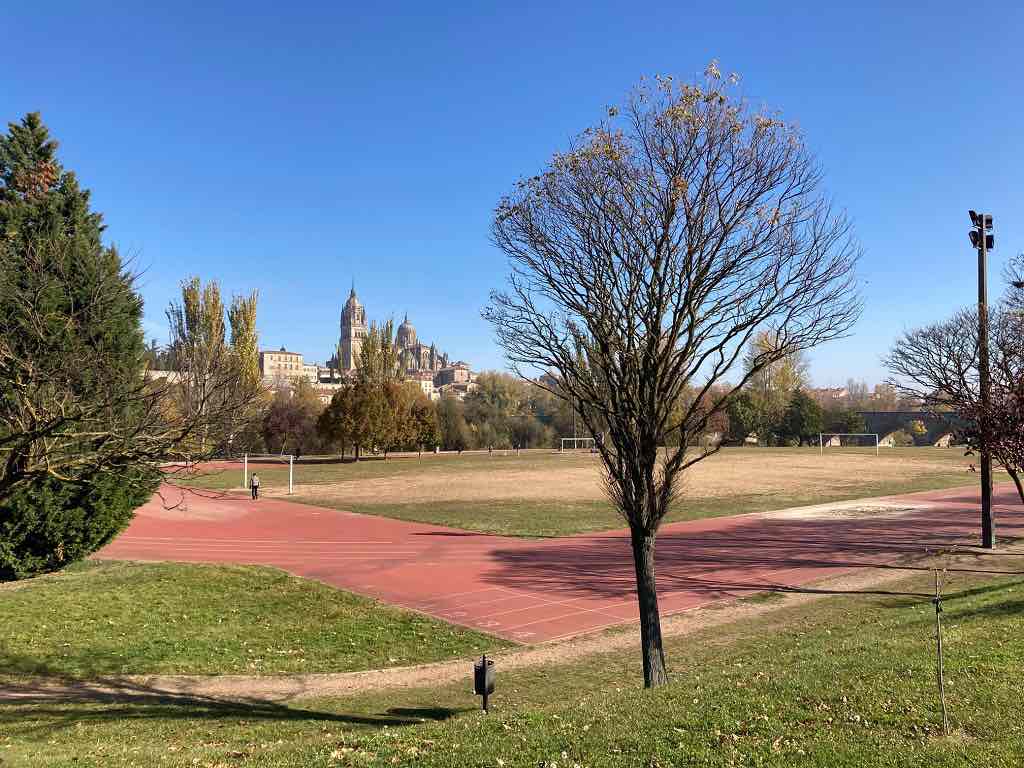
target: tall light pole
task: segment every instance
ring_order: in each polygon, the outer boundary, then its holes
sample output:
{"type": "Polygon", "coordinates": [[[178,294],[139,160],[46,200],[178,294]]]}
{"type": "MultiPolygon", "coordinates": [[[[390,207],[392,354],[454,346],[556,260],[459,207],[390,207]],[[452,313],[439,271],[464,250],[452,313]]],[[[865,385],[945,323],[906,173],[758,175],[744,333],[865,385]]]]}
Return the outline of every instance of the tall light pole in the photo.
{"type": "Polygon", "coordinates": [[[973,226],[968,235],[972,244],[978,251],[978,263],[979,380],[981,403],[981,419],[979,425],[979,440],[981,472],[981,500],[982,548],[994,549],[995,543],[994,522],[992,512],[992,469],[991,454],[987,445],[988,429],[987,422],[990,408],[991,392],[989,361],[987,282],[987,250],[994,248],[994,235],[990,233],[993,225],[991,214],[978,213],[972,210],[968,212],[973,226]]]}

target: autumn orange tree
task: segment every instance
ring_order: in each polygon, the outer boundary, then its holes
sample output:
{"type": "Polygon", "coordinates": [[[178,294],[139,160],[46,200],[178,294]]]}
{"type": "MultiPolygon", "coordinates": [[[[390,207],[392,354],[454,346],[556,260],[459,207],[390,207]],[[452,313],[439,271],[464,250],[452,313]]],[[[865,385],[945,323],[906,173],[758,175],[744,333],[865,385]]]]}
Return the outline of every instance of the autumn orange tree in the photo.
{"type": "Polygon", "coordinates": [[[645,686],[667,682],[655,576],[655,540],[661,521],[680,495],[683,472],[719,449],[717,443],[698,443],[734,393],[767,367],[848,332],[861,312],[854,271],[859,252],[848,221],[831,208],[821,189],[821,175],[798,130],[773,113],[754,110],[735,94],[735,77],[723,78],[713,62],[701,82],[679,83],[668,77],[639,85],[626,102],[552,158],[543,172],[522,179],[497,205],[492,226],[493,241],[511,260],[508,288],[493,293],[485,313],[513,368],[526,378],[553,371],[557,395],[571,401],[592,435],[605,434],[597,443],[606,472],[608,496],[629,526],[637,585],[645,686]],[[762,332],[774,342],[756,349],[742,366],[745,349],[762,332]]]}

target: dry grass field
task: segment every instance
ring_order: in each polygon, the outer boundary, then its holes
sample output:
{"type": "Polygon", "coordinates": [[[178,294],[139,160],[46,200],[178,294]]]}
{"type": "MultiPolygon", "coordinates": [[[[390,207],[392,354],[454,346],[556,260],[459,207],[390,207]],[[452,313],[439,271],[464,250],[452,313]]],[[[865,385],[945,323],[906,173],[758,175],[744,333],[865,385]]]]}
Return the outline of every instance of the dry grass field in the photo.
{"type": "MultiPolygon", "coordinates": [[[[472,530],[527,536],[560,535],[619,527],[622,523],[603,497],[601,461],[593,454],[533,451],[517,456],[511,453],[407,456],[387,460],[371,459],[355,463],[299,463],[295,470],[294,500],[332,508],[442,524],[472,530]]],[[[959,449],[916,448],[872,450],[840,449],[820,455],[816,448],[729,448],[696,465],[685,475],[683,495],[669,519],[678,520],[778,509],[785,507],[972,484],[978,478],[971,470],[974,460],[959,449]]],[[[287,494],[287,468],[279,463],[255,465],[267,495],[287,494]]],[[[209,488],[236,488],[242,479],[239,470],[233,467],[195,478],[194,483],[209,488]]]]}

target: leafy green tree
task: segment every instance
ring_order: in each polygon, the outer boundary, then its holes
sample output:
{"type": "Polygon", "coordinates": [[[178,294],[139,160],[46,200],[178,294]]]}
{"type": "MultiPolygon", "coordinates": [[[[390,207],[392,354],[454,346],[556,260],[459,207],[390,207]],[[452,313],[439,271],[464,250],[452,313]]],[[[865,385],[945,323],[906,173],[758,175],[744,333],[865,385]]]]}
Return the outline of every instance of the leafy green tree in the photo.
{"type": "Polygon", "coordinates": [[[463,451],[469,447],[471,439],[471,435],[469,427],[464,416],[462,404],[456,398],[446,397],[441,400],[438,406],[438,419],[442,443],[445,450],[463,451]]]}
{"type": "Polygon", "coordinates": [[[784,345],[783,340],[768,331],[761,331],[750,341],[743,361],[745,373],[749,376],[746,387],[751,395],[751,402],[758,416],[757,431],[760,443],[769,443],[773,441],[776,427],[781,424],[794,391],[807,386],[809,365],[803,350],[793,350],[781,355],[779,351],[784,345]],[[764,365],[765,360],[773,361],[764,365]]]}
{"type": "Polygon", "coordinates": [[[263,419],[263,437],[268,450],[275,453],[290,453],[297,456],[318,451],[320,445],[317,424],[324,407],[311,383],[305,379],[299,378],[289,385],[278,389],[263,419]]]}
{"type": "Polygon", "coordinates": [[[145,346],[141,329],[142,303],[116,249],[102,244],[102,216],[90,209],[89,194],[56,159],[57,145],[35,112],[0,135],[0,472],[0,579],[19,578],[61,567],[94,551],[127,525],[135,508],[148,500],[157,483],[156,461],[167,448],[153,392],[143,379],[145,346]]]}
{"type": "Polygon", "coordinates": [[[868,430],[864,417],[855,411],[843,409],[825,411],[823,415],[824,432],[852,434],[864,433],[868,430]]]}
{"type": "Polygon", "coordinates": [[[437,445],[441,442],[441,437],[436,408],[433,402],[421,392],[412,405],[412,421],[414,425],[415,439],[415,445],[421,454],[424,448],[430,449],[437,445]]]}
{"type": "Polygon", "coordinates": [[[355,445],[356,433],[355,424],[356,416],[354,408],[356,395],[354,384],[348,383],[335,392],[328,406],[319,416],[317,422],[317,431],[322,444],[332,449],[339,448],[344,459],[348,448],[355,445]]]}
{"type": "Polygon", "coordinates": [[[728,441],[742,446],[748,436],[758,431],[763,423],[763,417],[756,407],[751,393],[747,391],[739,391],[729,398],[727,408],[727,413],[729,421],[728,441]]]}
{"type": "Polygon", "coordinates": [[[809,444],[815,441],[823,429],[823,416],[821,406],[801,389],[796,389],[784,414],[779,430],[780,436],[787,441],[796,441],[800,445],[809,444]]]}
{"type": "Polygon", "coordinates": [[[383,390],[386,407],[380,418],[380,429],[375,443],[384,451],[385,461],[389,451],[404,448],[411,449],[417,445],[418,427],[414,417],[414,406],[423,393],[415,383],[407,382],[400,383],[395,382],[385,386],[383,390]]]}
{"type": "Polygon", "coordinates": [[[389,320],[380,325],[372,323],[361,346],[357,377],[360,382],[381,388],[398,381],[400,377],[398,352],[394,339],[393,321],[389,320]]]}

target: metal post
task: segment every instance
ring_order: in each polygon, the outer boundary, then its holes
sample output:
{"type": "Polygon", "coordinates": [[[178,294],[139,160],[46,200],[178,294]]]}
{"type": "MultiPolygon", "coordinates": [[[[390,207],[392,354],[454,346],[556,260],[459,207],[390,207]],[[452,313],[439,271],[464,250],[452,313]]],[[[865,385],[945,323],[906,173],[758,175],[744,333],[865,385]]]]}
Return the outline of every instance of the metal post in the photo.
{"type": "MultiPolygon", "coordinates": [[[[485,684],[482,695],[482,707],[484,712],[487,713],[489,712],[488,701],[488,690],[486,684],[485,684]]],[[[486,681],[487,659],[485,653],[482,657],[482,662],[484,667],[485,679],[486,681]]]]}
{"type": "Polygon", "coordinates": [[[243,489],[247,488],[248,484],[247,467],[247,460],[248,454],[244,452],[243,463],[243,480],[242,487],[243,489]]]}
{"type": "Polygon", "coordinates": [[[824,456],[823,455],[823,437],[822,433],[819,433],[819,449],[820,455],[824,456]]]}
{"type": "Polygon", "coordinates": [[[942,601],[940,593],[939,572],[935,569],[935,596],[933,600],[935,608],[935,618],[937,653],[937,678],[941,707],[944,735],[949,735],[949,725],[944,686],[944,680],[941,613],[942,613],[942,601]]]}
{"type": "Polygon", "coordinates": [[[992,471],[991,456],[987,443],[987,421],[990,405],[990,382],[987,297],[987,234],[984,224],[986,215],[982,213],[978,253],[978,309],[979,331],[979,376],[982,411],[980,429],[982,547],[993,550],[995,542],[992,512],[992,471]]]}
{"type": "Polygon", "coordinates": [[[290,496],[293,492],[293,468],[294,456],[289,455],[289,488],[288,492],[290,496]]]}

